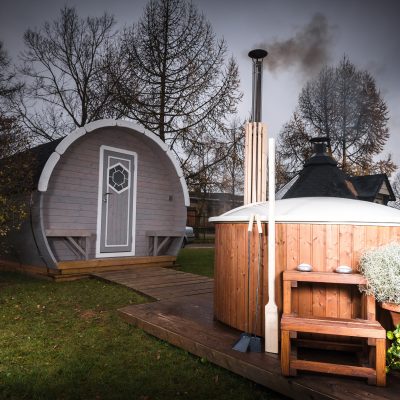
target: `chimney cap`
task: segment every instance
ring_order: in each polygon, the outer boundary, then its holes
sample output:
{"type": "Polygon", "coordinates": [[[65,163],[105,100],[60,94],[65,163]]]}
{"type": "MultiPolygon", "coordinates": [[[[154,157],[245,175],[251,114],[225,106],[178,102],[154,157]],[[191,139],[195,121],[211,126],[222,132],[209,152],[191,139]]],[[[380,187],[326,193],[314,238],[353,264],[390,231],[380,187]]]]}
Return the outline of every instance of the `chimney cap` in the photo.
{"type": "Polygon", "coordinates": [[[265,50],[261,49],[253,49],[255,50],[251,50],[248,54],[249,57],[253,59],[261,59],[265,58],[268,54],[269,53],[265,50]]]}
{"type": "Polygon", "coordinates": [[[310,139],[310,143],[325,143],[329,144],[330,142],[330,138],[326,136],[327,137],[315,137],[310,139]]]}
{"type": "Polygon", "coordinates": [[[310,139],[310,143],[314,145],[313,146],[314,154],[305,162],[304,167],[307,167],[313,165],[318,165],[316,164],[323,165],[321,164],[337,166],[337,163],[329,153],[327,153],[327,146],[330,142],[329,137],[316,137],[310,139]]]}

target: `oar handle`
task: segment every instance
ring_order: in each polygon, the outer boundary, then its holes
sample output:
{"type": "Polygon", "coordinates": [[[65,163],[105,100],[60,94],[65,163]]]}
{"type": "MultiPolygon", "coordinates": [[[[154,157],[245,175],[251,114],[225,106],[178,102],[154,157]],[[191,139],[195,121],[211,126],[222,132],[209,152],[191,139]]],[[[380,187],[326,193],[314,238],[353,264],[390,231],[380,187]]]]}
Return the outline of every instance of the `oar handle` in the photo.
{"type": "Polygon", "coordinates": [[[250,216],[249,220],[248,231],[248,232],[252,232],[253,228],[253,227],[255,216],[253,212],[250,216]]]}
{"type": "Polygon", "coordinates": [[[263,233],[262,230],[261,219],[259,214],[257,214],[256,217],[258,232],[261,235],[263,233]]]}

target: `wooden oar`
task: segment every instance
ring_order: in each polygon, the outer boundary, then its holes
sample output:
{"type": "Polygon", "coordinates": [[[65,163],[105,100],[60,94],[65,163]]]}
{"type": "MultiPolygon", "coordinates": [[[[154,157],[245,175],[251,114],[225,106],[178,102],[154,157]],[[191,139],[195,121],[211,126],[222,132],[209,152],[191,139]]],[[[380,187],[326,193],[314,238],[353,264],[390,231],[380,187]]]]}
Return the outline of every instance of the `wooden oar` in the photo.
{"type": "Polygon", "coordinates": [[[278,311],[275,299],[275,142],[273,138],[269,138],[268,155],[268,192],[269,196],[268,207],[268,296],[268,302],[265,307],[265,351],[278,354],[278,311]]]}

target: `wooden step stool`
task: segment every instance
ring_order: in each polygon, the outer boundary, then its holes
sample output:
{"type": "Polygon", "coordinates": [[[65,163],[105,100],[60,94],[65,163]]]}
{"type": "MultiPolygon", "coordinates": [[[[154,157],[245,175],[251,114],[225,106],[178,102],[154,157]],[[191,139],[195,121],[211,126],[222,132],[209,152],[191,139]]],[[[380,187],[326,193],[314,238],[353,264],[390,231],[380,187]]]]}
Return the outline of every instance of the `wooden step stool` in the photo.
{"type": "Polygon", "coordinates": [[[385,364],[386,360],[386,333],[384,329],[376,319],[375,310],[375,301],[373,296],[363,296],[366,302],[366,309],[367,319],[346,319],[322,317],[300,317],[291,313],[291,287],[296,287],[298,282],[305,282],[331,284],[361,285],[367,282],[361,274],[343,274],[327,272],[312,272],[284,271],[283,276],[283,315],[281,321],[281,364],[282,374],[286,376],[295,375],[297,370],[301,370],[346,375],[367,378],[369,383],[379,386],[385,386],[386,382],[385,364]],[[302,360],[296,358],[291,355],[291,334],[296,337],[297,333],[309,333],[366,338],[370,352],[370,365],[366,367],[302,360]]]}

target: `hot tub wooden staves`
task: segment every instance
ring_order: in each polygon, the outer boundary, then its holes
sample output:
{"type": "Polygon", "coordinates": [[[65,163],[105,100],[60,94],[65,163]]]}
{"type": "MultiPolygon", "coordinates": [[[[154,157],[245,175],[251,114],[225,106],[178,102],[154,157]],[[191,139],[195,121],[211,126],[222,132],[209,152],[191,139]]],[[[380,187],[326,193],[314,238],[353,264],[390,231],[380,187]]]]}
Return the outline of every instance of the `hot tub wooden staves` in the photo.
{"type": "MultiPolygon", "coordinates": [[[[282,310],[282,273],[286,270],[294,270],[301,263],[310,263],[315,271],[333,272],[339,265],[349,265],[357,272],[361,254],[367,249],[395,241],[400,241],[400,225],[372,225],[348,223],[333,224],[325,223],[295,223],[277,222],[276,227],[276,300],[280,314],[282,310]]],[[[250,271],[249,314],[250,324],[247,328],[247,284],[248,240],[247,223],[238,221],[229,222],[221,221],[216,223],[214,315],[216,319],[242,331],[254,331],[256,308],[256,297],[259,237],[255,224],[250,239],[250,271]]],[[[340,287],[332,285],[328,288],[315,284],[303,284],[293,290],[292,310],[302,316],[321,316],[345,318],[358,318],[363,316],[358,287],[340,287]]],[[[260,305],[257,335],[264,335],[264,307],[268,301],[267,246],[267,223],[263,222],[263,227],[261,261],[262,265],[260,292],[260,305]]],[[[352,202],[365,203],[357,200],[345,200],[352,202]]]]}

